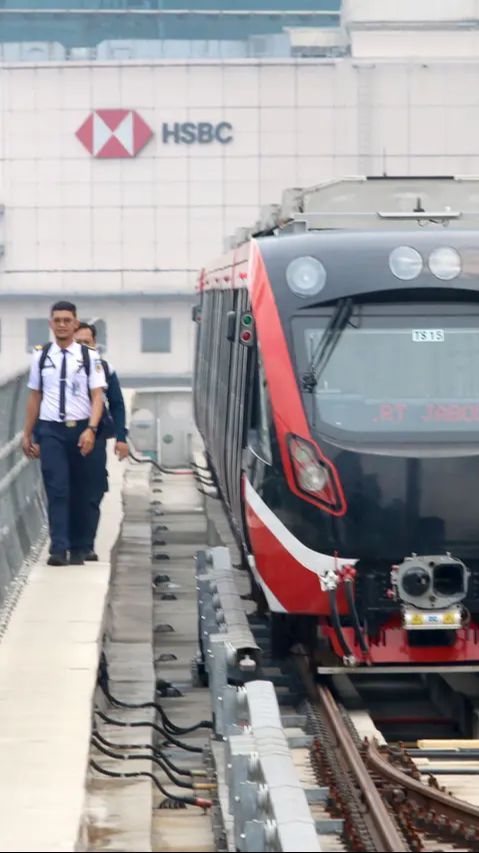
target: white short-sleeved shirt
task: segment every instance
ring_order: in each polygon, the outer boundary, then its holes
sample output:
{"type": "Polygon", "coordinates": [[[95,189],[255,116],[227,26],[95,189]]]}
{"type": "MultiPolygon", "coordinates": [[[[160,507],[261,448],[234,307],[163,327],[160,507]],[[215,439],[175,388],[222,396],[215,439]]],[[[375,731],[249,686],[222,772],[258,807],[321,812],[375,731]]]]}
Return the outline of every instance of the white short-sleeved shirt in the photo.
{"type": "MultiPolygon", "coordinates": [[[[106,389],[107,385],[104,372],[99,354],[89,347],[90,363],[90,375],[86,375],[81,345],[73,341],[66,350],[66,390],[65,401],[66,407],[65,420],[81,420],[89,418],[91,411],[91,402],[88,391],[97,388],[106,389]]],[[[42,387],[40,380],[39,362],[42,355],[42,349],[36,350],[33,355],[28,384],[29,388],[33,390],[42,390],[42,399],[39,416],[40,420],[55,421],[60,422],[60,375],[63,358],[62,354],[63,350],[56,343],[52,343],[47,355],[42,372],[42,387]]]]}

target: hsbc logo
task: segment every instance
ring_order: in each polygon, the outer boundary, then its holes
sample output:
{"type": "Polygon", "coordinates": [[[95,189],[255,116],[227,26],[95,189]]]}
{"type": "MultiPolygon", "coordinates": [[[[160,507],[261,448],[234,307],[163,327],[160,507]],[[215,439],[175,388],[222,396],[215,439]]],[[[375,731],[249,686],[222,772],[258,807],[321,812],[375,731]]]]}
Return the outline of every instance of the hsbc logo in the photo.
{"type": "Polygon", "coordinates": [[[139,115],[135,110],[115,109],[101,109],[93,111],[76,132],[76,136],[94,158],[134,158],[153,135],[153,131],[139,115]]]}
{"type": "MultiPolygon", "coordinates": [[[[136,110],[116,109],[99,109],[92,112],[76,132],[76,136],[93,157],[100,159],[125,158],[135,158],[153,135],[153,131],[136,110]]],[[[191,145],[195,143],[204,144],[218,143],[224,145],[230,143],[233,138],[233,126],[227,122],[212,123],[208,122],[200,122],[170,123],[164,122],[161,127],[161,139],[164,144],[191,145]]]]}

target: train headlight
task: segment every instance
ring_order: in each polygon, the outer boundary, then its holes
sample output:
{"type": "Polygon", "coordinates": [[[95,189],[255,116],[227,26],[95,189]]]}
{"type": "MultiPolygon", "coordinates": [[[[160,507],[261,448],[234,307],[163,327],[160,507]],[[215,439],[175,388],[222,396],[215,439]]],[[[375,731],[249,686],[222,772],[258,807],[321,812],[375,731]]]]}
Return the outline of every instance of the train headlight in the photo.
{"type": "Polygon", "coordinates": [[[308,256],[296,258],[290,262],[286,270],[286,277],[289,288],[297,295],[304,298],[308,298],[315,295],[321,291],[325,285],[326,281],[326,271],[322,263],[315,258],[308,256]]]}
{"type": "Polygon", "coordinates": [[[301,487],[306,491],[314,493],[322,491],[327,482],[328,478],[327,473],[324,469],[319,467],[316,463],[312,463],[303,467],[298,477],[301,487]]]}
{"type": "Polygon", "coordinates": [[[442,610],[458,604],[467,596],[470,572],[462,561],[449,554],[443,555],[414,555],[405,558],[401,564],[394,566],[391,575],[392,583],[396,590],[397,596],[403,603],[412,605],[416,608],[429,611],[442,610]]]}
{"type": "Polygon", "coordinates": [[[288,474],[289,485],[294,493],[313,504],[335,515],[343,515],[346,508],[346,503],[337,473],[332,463],[327,459],[321,456],[319,450],[312,442],[294,434],[289,434],[287,438],[290,465],[294,483],[288,474]]]}
{"type": "Polygon", "coordinates": [[[407,246],[399,246],[390,252],[389,261],[389,266],[393,275],[402,280],[411,280],[419,276],[423,268],[423,259],[419,252],[414,248],[407,246]]]}
{"type": "Polygon", "coordinates": [[[431,578],[429,572],[420,567],[407,569],[402,576],[402,588],[407,595],[411,597],[419,597],[425,594],[431,586],[431,578]]]}
{"type": "Polygon", "coordinates": [[[316,457],[313,447],[306,442],[298,438],[295,438],[290,440],[290,450],[295,474],[299,487],[304,491],[313,494],[322,492],[328,482],[328,474],[326,468],[320,464],[316,457]]]}
{"type": "Polygon", "coordinates": [[[459,254],[454,248],[448,247],[438,247],[429,254],[428,264],[430,271],[438,278],[442,280],[452,280],[460,274],[461,270],[461,259],[459,254]]]}

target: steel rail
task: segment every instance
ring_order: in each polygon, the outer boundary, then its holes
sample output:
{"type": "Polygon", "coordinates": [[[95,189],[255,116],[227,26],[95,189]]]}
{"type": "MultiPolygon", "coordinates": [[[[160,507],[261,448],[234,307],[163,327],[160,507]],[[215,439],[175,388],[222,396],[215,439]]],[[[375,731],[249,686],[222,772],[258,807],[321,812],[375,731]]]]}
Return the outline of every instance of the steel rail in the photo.
{"type": "Polygon", "coordinates": [[[413,778],[390,763],[380,751],[376,742],[372,741],[367,746],[367,762],[374,771],[396,787],[406,789],[408,802],[414,801],[421,807],[429,811],[433,810],[452,821],[461,821],[476,831],[476,838],[479,837],[479,807],[455,797],[433,787],[428,787],[424,783],[413,778]]]}
{"type": "MultiPolygon", "coordinates": [[[[385,802],[377,788],[369,770],[342,716],[340,709],[328,687],[318,685],[312,674],[305,651],[299,646],[292,662],[318,716],[320,711],[329,738],[337,745],[332,747],[337,754],[337,762],[346,776],[351,798],[350,806],[353,802],[356,806],[350,814],[350,822],[355,823],[353,812],[359,807],[363,825],[375,848],[380,853],[407,852],[409,848],[385,802]]],[[[321,745],[321,738],[316,738],[317,742],[321,745]]]]}
{"type": "Polygon", "coordinates": [[[340,711],[328,687],[318,687],[318,697],[330,728],[334,733],[335,738],[344,760],[353,778],[361,793],[361,798],[368,813],[368,828],[375,842],[377,850],[386,853],[394,851],[407,851],[408,848],[380,794],[341,716],[340,711]]]}

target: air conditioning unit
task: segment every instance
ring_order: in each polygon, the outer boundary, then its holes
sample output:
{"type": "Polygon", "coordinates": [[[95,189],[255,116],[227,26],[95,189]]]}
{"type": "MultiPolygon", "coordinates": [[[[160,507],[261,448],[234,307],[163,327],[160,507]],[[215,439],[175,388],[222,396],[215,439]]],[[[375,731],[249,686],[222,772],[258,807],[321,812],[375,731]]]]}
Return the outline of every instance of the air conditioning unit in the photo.
{"type": "Polygon", "coordinates": [[[34,62],[63,61],[66,57],[66,50],[59,42],[11,42],[9,43],[4,43],[0,46],[2,61],[7,62],[34,62]]]}
{"type": "Polygon", "coordinates": [[[281,209],[279,204],[271,204],[260,207],[260,217],[257,223],[257,227],[259,224],[258,232],[268,232],[274,229],[278,225],[281,209]]]}
{"type": "Polygon", "coordinates": [[[251,232],[248,227],[240,227],[236,229],[234,237],[236,246],[239,246],[248,241],[250,237],[251,232]]]}
{"type": "Polygon", "coordinates": [[[68,52],[67,57],[69,61],[73,61],[86,62],[95,61],[97,57],[96,47],[71,47],[68,52]]]}
{"type": "Polygon", "coordinates": [[[286,32],[281,34],[263,35],[253,35],[248,38],[249,55],[253,57],[289,57],[291,54],[291,49],[289,36],[286,32]]]}
{"type": "Polygon", "coordinates": [[[303,191],[301,188],[288,188],[283,191],[280,210],[280,219],[282,222],[286,222],[292,219],[295,213],[299,213],[302,209],[303,191]]]}
{"type": "Polygon", "coordinates": [[[331,57],[344,56],[348,49],[348,43],[346,34],[342,29],[338,28],[300,27],[284,28],[290,38],[292,55],[297,56],[312,57],[316,56],[321,57],[331,57]]]}

